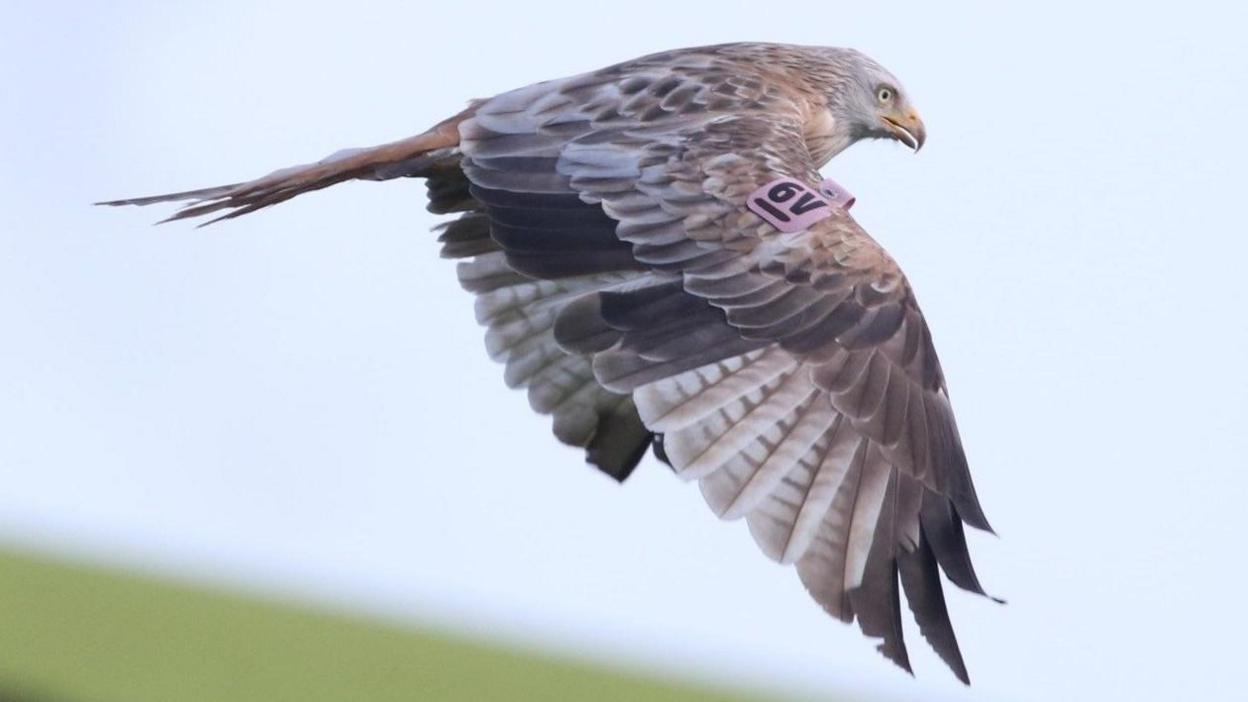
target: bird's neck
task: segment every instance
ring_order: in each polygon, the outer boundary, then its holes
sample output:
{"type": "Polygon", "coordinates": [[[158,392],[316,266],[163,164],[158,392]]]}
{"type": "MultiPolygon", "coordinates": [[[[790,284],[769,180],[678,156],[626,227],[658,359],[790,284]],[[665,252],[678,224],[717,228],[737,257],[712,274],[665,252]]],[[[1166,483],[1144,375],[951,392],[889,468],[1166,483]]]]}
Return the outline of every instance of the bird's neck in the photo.
{"type": "Polygon", "coordinates": [[[822,167],[832,158],[852,144],[854,140],[850,132],[826,106],[811,111],[805,122],[803,136],[809,152],[817,168],[822,167]]]}

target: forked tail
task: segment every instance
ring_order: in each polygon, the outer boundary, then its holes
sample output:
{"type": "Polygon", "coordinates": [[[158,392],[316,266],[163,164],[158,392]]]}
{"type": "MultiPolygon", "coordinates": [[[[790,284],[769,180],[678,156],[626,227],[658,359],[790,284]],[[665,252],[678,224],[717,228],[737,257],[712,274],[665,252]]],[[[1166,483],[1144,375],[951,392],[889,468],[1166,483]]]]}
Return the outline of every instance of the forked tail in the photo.
{"type": "Polygon", "coordinates": [[[284,201],[304,193],[324,188],[349,180],[385,180],[399,177],[423,175],[440,161],[459,143],[458,125],[474,114],[475,104],[462,112],[436,125],[422,134],[375,147],[341,150],[315,163],[284,168],[252,181],[161,195],[101,202],[94,204],[109,206],[135,205],[140,206],[173,201],[188,201],[182,208],[162,222],[199,217],[223,210],[227,212],[198,225],[204,226],[215,222],[240,216],[284,201]]]}

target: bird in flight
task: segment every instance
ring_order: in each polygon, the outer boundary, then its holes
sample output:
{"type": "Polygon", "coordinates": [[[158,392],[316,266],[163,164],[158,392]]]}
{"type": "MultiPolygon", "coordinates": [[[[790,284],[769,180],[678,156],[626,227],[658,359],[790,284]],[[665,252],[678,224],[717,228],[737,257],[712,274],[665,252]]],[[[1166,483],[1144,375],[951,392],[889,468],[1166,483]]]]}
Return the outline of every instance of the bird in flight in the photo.
{"type": "Polygon", "coordinates": [[[473,295],[490,356],[504,364],[506,384],[526,390],[533,410],[553,417],[553,433],[562,442],[585,450],[588,462],[622,482],[650,448],[682,478],[697,481],[710,508],[723,519],[742,519],[767,557],[794,566],[803,585],[828,614],[859,626],[889,660],[910,671],[901,618],[901,590],[923,636],[962,682],[970,682],[945,605],[940,572],[963,589],[983,594],[968,553],[963,524],[991,531],[977,498],[929,330],[909,284],[895,262],[850,216],[848,195],[823,181],[818,169],[850,145],[865,139],[894,139],[918,151],[926,138],[924,125],[896,78],[861,52],[839,48],[740,43],[665,52],[480,100],[421,134],[381,146],[342,151],[315,163],[281,170],[245,183],[100,204],[133,205],[187,201],[170,219],[233,218],[346,180],[426,179],[430,212],[455,216],[440,227],[441,255],[458,260],[459,281],[473,295]]]}

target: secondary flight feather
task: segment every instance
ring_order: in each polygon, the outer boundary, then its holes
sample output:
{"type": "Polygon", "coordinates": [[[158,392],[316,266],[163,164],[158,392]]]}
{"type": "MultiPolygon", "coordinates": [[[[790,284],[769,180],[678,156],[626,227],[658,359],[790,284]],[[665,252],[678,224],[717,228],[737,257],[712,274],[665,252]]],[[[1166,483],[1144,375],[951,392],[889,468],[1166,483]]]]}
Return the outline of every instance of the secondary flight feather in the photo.
{"type": "Polygon", "coordinates": [[[748,43],[669,51],[480,100],[420,135],[381,146],[348,151],[244,183],[102,204],[133,205],[188,201],[170,220],[209,217],[206,223],[235,217],[350,179],[426,178],[430,211],[455,217],[439,227],[443,256],[459,260],[459,281],[474,295],[490,356],[504,364],[507,385],[526,389],[533,410],[552,416],[556,438],[585,450],[589,462],[622,482],[650,448],[680,476],[698,482],[710,509],[725,519],[743,518],[764,554],[793,566],[823,610],[881,640],[879,651],[910,671],[901,622],[902,591],[923,635],[963,683],[969,680],[946,608],[940,570],[957,586],[982,594],[966,545],[963,524],[990,530],[974,490],[933,341],[911,287],[896,264],[821,185],[820,166],[852,144],[867,138],[895,139],[918,151],[926,139],[924,126],[897,79],[870,58],[849,49],[748,43]]]}

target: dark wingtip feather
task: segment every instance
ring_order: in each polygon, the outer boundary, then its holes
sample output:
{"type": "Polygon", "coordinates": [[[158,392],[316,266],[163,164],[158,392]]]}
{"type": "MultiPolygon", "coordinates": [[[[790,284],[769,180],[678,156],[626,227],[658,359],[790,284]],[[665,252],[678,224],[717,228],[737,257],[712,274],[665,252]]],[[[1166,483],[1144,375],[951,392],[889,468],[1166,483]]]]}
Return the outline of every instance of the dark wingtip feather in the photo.
{"type": "Polygon", "coordinates": [[[851,605],[864,635],[882,639],[876,648],[886,658],[908,673],[913,674],[904,640],[900,611],[900,596],[896,561],[890,557],[881,561],[875,566],[876,572],[872,573],[873,567],[869,563],[862,585],[849,592],[851,605]]]}
{"type": "Polygon", "coordinates": [[[913,674],[904,640],[900,606],[900,590],[898,580],[896,513],[897,489],[897,477],[894,473],[889,480],[883,508],[878,518],[876,533],[869,551],[861,584],[848,593],[852,608],[856,614],[860,628],[866,636],[883,638],[876,650],[908,673],[913,674]]]}
{"type": "Polygon", "coordinates": [[[1005,602],[987,594],[980,583],[972,563],[959,513],[949,500],[929,490],[924,495],[920,515],[923,532],[941,568],[949,579],[962,589],[982,595],[999,602],[1005,602]]]}
{"type": "Polygon", "coordinates": [[[969,471],[964,470],[955,474],[950,497],[953,501],[957,512],[962,521],[975,528],[993,535],[998,535],[987,519],[978,499],[976,492],[971,482],[969,471]]]}
{"type": "Polygon", "coordinates": [[[922,635],[960,681],[966,685],[970,684],[969,676],[949,617],[935,555],[921,531],[919,542],[913,551],[901,551],[898,557],[899,574],[909,607],[913,614],[922,635]]]}

